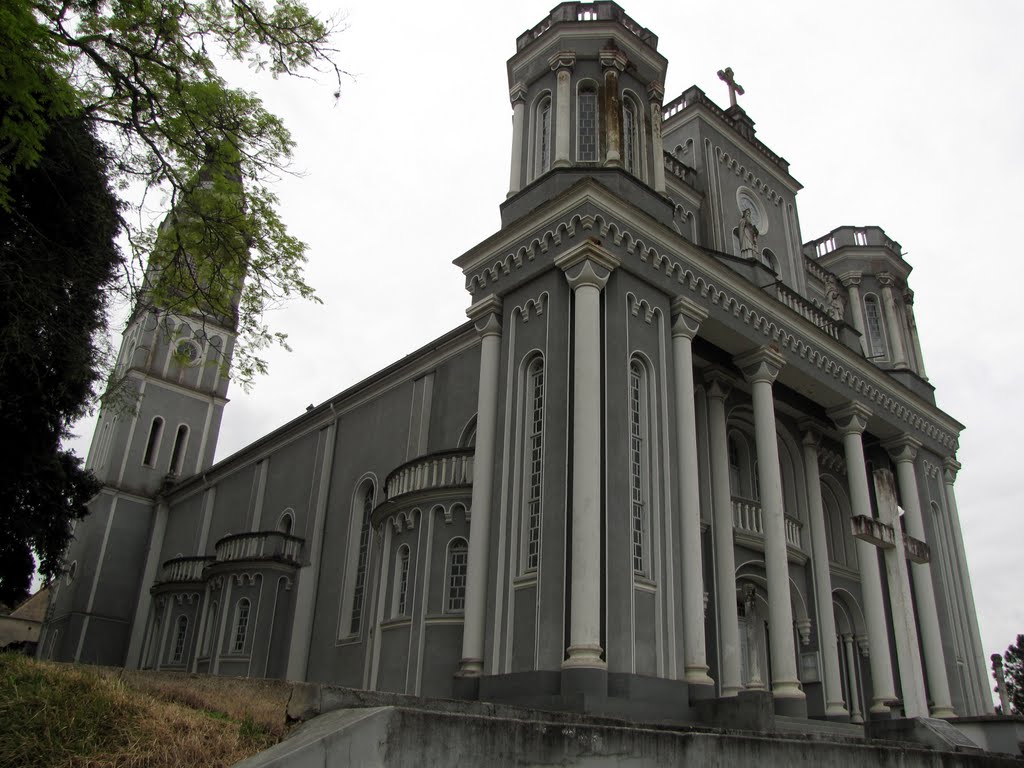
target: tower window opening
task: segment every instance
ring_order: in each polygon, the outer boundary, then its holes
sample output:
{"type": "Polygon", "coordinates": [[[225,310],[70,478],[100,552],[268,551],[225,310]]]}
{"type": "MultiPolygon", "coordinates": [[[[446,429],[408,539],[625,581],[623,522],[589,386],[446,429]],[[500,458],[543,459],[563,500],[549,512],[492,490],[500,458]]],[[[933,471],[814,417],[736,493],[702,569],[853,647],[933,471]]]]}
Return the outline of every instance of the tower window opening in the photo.
{"type": "Polygon", "coordinates": [[[629,388],[630,443],[629,447],[630,467],[630,491],[633,571],[638,575],[646,574],[647,540],[645,500],[646,448],[645,444],[646,420],[644,371],[640,363],[634,360],[630,365],[629,388]]]}
{"type": "Polygon", "coordinates": [[[173,475],[180,475],[182,470],[189,431],[189,427],[183,424],[178,427],[175,438],[170,466],[170,473],[173,475]]]}
{"type": "Polygon", "coordinates": [[[527,492],[526,571],[533,571],[537,569],[539,562],[541,519],[542,515],[543,443],[544,379],[543,360],[539,357],[530,365],[527,377],[527,396],[529,400],[527,459],[529,470],[527,492]]]}
{"type": "Polygon", "coordinates": [[[578,98],[578,159],[582,162],[593,162],[598,160],[597,135],[597,121],[598,117],[597,104],[597,94],[593,86],[588,85],[581,88],[578,98]]]}
{"type": "Polygon", "coordinates": [[[250,601],[246,598],[242,598],[238,603],[236,609],[236,614],[235,631],[233,641],[232,649],[234,653],[242,653],[245,647],[250,609],[250,601]]]}
{"type": "Polygon", "coordinates": [[[360,532],[357,567],[353,597],[350,630],[352,634],[357,634],[360,629],[367,571],[367,564],[369,553],[370,525],[370,517],[372,512],[374,496],[374,489],[371,482],[367,487],[363,501],[363,519],[360,532]]]}
{"type": "Polygon", "coordinates": [[[460,538],[452,541],[449,547],[446,611],[450,613],[459,613],[465,610],[466,582],[468,563],[468,546],[465,539],[460,538]]]}
{"type": "Polygon", "coordinates": [[[163,418],[157,416],[152,420],[143,460],[143,464],[150,467],[154,467],[159,452],[159,448],[164,422],[163,418]]]}
{"type": "Polygon", "coordinates": [[[186,616],[180,616],[177,622],[174,647],[172,658],[172,663],[180,663],[183,659],[188,624],[188,620],[186,616]]]}
{"type": "Polygon", "coordinates": [[[635,175],[639,173],[639,123],[636,105],[630,98],[623,98],[623,150],[622,157],[625,170],[635,175]]]}
{"type": "Polygon", "coordinates": [[[883,361],[888,357],[880,305],[877,296],[868,293],[864,298],[865,320],[870,356],[883,361]]]}
{"type": "Polygon", "coordinates": [[[552,101],[550,96],[546,96],[538,103],[535,121],[535,178],[550,170],[551,164],[551,115],[552,101]]]}

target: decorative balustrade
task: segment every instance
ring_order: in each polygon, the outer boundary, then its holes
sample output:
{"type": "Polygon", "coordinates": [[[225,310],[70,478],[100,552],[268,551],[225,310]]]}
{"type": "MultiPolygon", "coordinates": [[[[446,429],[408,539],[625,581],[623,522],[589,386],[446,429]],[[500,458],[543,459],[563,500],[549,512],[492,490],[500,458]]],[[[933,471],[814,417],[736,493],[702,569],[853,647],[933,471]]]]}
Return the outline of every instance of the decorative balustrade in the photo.
{"type": "Polygon", "coordinates": [[[244,560],[271,560],[291,562],[296,564],[300,563],[301,550],[304,543],[304,539],[275,531],[261,531],[259,532],[233,534],[220,538],[215,547],[216,559],[217,563],[244,560]]]}
{"type": "Polygon", "coordinates": [[[664,154],[664,162],[665,168],[668,173],[682,181],[689,186],[695,187],[697,179],[695,170],[679,160],[667,150],[664,154]]]}
{"type": "Polygon", "coordinates": [[[774,286],[778,300],[804,318],[835,339],[839,340],[839,322],[835,320],[824,311],[788,288],[782,282],[776,282],[774,286]]]}
{"type": "Polygon", "coordinates": [[[517,51],[521,51],[545,33],[556,23],[569,23],[615,21],[652,48],[657,49],[658,39],[654,33],[643,27],[628,16],[620,6],[609,0],[600,0],[596,2],[564,2],[554,8],[546,19],[517,37],[517,51]]]}
{"type": "Polygon", "coordinates": [[[450,451],[440,452],[417,458],[400,466],[389,474],[385,482],[385,492],[388,500],[407,494],[445,488],[463,487],[472,485],[473,475],[473,449],[461,449],[450,451]]]}
{"type": "Polygon", "coordinates": [[[889,237],[882,228],[875,226],[858,227],[848,226],[843,226],[835,229],[823,236],[806,244],[804,249],[805,254],[809,256],[813,253],[815,257],[822,257],[839,248],[846,247],[877,247],[887,249],[898,257],[902,257],[902,249],[900,244],[889,237]]]}
{"type": "Polygon", "coordinates": [[[203,569],[210,563],[214,561],[214,557],[200,556],[173,558],[163,563],[159,580],[160,583],[184,583],[201,581],[203,569]]]}
{"type": "MultiPolygon", "coordinates": [[[[743,534],[763,538],[764,534],[762,508],[759,502],[740,498],[733,497],[732,502],[734,531],[743,534]]],[[[801,539],[802,523],[795,518],[787,514],[784,519],[785,525],[785,533],[787,545],[797,548],[802,549],[801,539]]]]}

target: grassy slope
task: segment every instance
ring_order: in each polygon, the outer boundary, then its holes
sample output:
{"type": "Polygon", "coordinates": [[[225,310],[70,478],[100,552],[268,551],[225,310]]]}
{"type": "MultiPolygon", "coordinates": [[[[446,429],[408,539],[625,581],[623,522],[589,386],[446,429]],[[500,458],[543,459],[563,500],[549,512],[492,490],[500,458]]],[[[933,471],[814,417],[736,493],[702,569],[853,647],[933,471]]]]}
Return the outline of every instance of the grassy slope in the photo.
{"type": "Polygon", "coordinates": [[[191,678],[187,675],[127,674],[111,670],[38,662],[20,655],[0,654],[0,766],[39,768],[55,766],[113,766],[160,768],[175,766],[228,766],[277,742],[285,734],[285,704],[288,692],[279,686],[191,678]]]}

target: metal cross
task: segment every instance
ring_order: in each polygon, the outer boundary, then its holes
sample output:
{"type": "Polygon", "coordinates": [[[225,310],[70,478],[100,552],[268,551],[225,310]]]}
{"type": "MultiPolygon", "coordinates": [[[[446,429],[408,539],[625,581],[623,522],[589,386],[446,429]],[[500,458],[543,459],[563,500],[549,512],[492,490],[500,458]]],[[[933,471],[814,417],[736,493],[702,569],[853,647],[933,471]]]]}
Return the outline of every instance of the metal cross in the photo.
{"type": "Polygon", "coordinates": [[[717,74],[720,79],[727,84],[729,88],[730,102],[730,106],[737,106],[736,95],[743,95],[745,92],[742,86],[734,80],[734,73],[730,66],[723,70],[719,70],[717,74]]]}

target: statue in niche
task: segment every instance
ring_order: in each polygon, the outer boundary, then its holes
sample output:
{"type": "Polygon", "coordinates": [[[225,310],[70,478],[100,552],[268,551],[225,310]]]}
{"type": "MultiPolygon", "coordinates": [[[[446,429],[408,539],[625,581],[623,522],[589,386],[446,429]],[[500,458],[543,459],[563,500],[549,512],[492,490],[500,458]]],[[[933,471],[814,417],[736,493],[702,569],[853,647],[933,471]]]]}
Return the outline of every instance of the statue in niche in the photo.
{"type": "Polygon", "coordinates": [[[759,229],[752,219],[750,208],[744,208],[742,212],[741,219],[739,225],[739,234],[741,257],[752,260],[756,260],[757,256],[757,241],[759,234],[759,229]]]}
{"type": "Polygon", "coordinates": [[[838,284],[835,275],[828,274],[825,281],[825,293],[826,305],[828,313],[833,319],[839,321],[843,319],[845,308],[845,302],[839,290],[838,284]]]}

